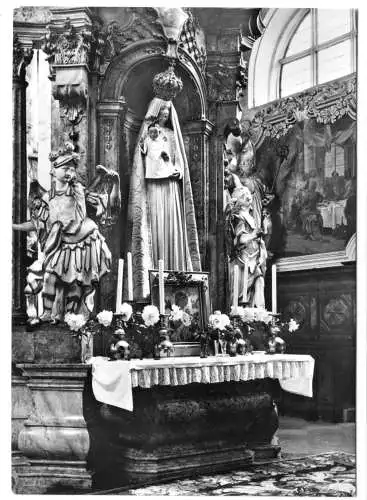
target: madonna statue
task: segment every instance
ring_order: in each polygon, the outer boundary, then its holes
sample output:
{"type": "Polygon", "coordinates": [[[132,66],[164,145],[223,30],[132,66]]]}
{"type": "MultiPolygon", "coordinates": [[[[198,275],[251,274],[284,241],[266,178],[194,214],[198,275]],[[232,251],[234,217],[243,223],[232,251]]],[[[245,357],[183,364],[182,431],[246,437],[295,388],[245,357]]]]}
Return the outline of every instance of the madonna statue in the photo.
{"type": "Polygon", "coordinates": [[[150,103],[140,130],[134,155],[132,170],[129,200],[128,227],[134,270],[134,297],[139,300],[147,297],[149,293],[148,269],[158,269],[158,261],[162,259],[166,270],[200,271],[201,267],[193,198],[188,165],[178,118],[176,111],[171,100],[182,88],[182,83],[171,67],[163,73],[156,75],[153,81],[153,88],[156,96],[150,103]]]}

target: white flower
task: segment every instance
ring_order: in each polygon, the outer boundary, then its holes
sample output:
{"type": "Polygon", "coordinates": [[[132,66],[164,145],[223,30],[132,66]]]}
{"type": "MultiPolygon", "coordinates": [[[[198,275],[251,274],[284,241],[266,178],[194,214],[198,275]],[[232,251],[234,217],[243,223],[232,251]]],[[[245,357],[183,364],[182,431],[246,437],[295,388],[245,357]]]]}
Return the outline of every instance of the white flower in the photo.
{"type": "Polygon", "coordinates": [[[159,311],[157,307],[153,305],[148,305],[144,307],[142,314],[142,319],[143,319],[146,326],[153,326],[158,322],[160,317],[159,315],[159,311]]]}
{"type": "Polygon", "coordinates": [[[243,311],[241,318],[243,322],[253,322],[255,318],[254,312],[254,308],[244,308],[243,311]]]}
{"type": "Polygon", "coordinates": [[[290,319],[289,323],[288,324],[288,328],[289,332],[292,332],[296,331],[299,327],[299,325],[294,319],[290,319]]]}
{"type": "Polygon", "coordinates": [[[106,327],[110,326],[111,323],[113,318],[113,312],[111,311],[104,310],[97,314],[97,319],[99,323],[106,327]]]}
{"type": "Polygon", "coordinates": [[[272,320],[272,315],[265,309],[259,308],[261,309],[257,309],[256,313],[256,317],[257,321],[260,321],[266,324],[269,324],[272,320]]]}
{"type": "Polygon", "coordinates": [[[223,330],[228,326],[230,325],[230,320],[227,314],[221,314],[221,325],[220,329],[223,330]]]}
{"type": "Polygon", "coordinates": [[[175,304],[173,305],[172,306],[172,311],[169,319],[173,321],[182,321],[184,311],[181,309],[175,304]]]}
{"type": "Polygon", "coordinates": [[[81,314],[67,313],[64,318],[65,321],[69,327],[72,331],[78,331],[85,325],[86,321],[86,319],[83,314],[81,314]]]}
{"type": "Polygon", "coordinates": [[[191,316],[187,313],[183,311],[182,318],[182,322],[184,326],[190,326],[191,324],[191,316]]]}
{"type": "Polygon", "coordinates": [[[130,319],[133,312],[133,309],[131,305],[127,303],[124,303],[120,306],[119,313],[122,317],[122,320],[126,322],[130,319]]]}
{"type": "Polygon", "coordinates": [[[223,314],[219,311],[215,311],[212,315],[209,316],[209,324],[212,328],[217,329],[223,330],[230,324],[230,320],[228,316],[225,314],[223,314]]]}
{"type": "Polygon", "coordinates": [[[219,329],[221,325],[221,312],[219,311],[215,311],[214,313],[209,316],[209,324],[212,328],[217,329],[219,329]]]}

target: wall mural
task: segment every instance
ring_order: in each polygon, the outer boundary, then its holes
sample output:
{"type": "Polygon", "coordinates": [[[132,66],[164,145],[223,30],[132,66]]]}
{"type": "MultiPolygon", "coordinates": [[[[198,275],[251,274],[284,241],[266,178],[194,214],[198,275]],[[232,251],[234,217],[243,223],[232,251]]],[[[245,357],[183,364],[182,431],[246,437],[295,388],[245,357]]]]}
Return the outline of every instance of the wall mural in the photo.
{"type": "Polygon", "coordinates": [[[354,74],[343,79],[311,89],[302,93],[279,100],[257,109],[248,111],[242,114],[241,122],[250,124],[249,133],[256,150],[257,173],[275,196],[271,207],[273,228],[270,250],[276,257],[287,257],[320,254],[344,250],[348,241],[356,230],[356,79],[354,74]]]}
{"type": "Polygon", "coordinates": [[[356,122],[347,117],[332,124],[317,123],[315,119],[309,119],[295,126],[282,140],[288,145],[290,162],[280,165],[276,178],[276,189],[280,202],[279,213],[284,236],[283,253],[285,257],[336,251],[344,249],[347,242],[356,230],[356,122]]]}

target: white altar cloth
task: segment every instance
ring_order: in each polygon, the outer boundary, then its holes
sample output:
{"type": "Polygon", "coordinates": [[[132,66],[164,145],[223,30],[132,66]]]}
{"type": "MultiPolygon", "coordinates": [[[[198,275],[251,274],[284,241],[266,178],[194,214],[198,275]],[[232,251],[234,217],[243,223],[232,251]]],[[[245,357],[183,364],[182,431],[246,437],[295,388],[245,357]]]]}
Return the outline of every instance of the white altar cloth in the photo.
{"type": "Polygon", "coordinates": [[[132,387],[150,388],[156,385],[165,386],[178,386],[193,383],[217,383],[235,381],[245,381],[268,378],[278,379],[282,388],[286,391],[309,397],[313,396],[312,385],[314,369],[314,359],[308,355],[279,354],[269,355],[262,353],[232,357],[226,356],[212,356],[207,358],[193,357],[178,357],[162,358],[158,360],[149,359],[125,361],[109,361],[105,358],[97,357],[91,359],[92,369],[92,384],[94,395],[98,401],[132,411],[133,407],[132,387]]]}

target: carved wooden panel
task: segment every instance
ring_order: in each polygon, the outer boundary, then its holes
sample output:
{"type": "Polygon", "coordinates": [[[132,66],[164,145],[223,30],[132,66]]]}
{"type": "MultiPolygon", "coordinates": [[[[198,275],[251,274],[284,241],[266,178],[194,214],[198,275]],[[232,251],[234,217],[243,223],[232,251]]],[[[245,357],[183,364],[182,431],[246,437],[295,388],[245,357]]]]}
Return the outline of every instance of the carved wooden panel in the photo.
{"type": "Polygon", "coordinates": [[[344,410],[355,407],[355,389],[356,367],[355,349],[356,335],[356,284],[355,265],[340,268],[280,273],[279,278],[278,298],[279,310],[287,316],[291,316],[301,322],[301,328],[288,339],[288,352],[311,354],[315,359],[314,395],[312,399],[298,397],[284,393],[281,406],[283,412],[290,414],[300,414],[307,418],[321,418],[333,421],[342,421],[344,410]]]}

